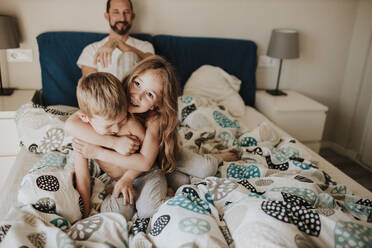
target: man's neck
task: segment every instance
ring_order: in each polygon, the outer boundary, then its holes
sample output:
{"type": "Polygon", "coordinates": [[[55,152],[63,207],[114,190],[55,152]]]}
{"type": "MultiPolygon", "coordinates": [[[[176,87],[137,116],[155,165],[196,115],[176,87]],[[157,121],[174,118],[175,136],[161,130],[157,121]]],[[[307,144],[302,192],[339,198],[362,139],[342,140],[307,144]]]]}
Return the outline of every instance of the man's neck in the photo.
{"type": "Polygon", "coordinates": [[[120,41],[126,42],[129,36],[129,33],[128,33],[124,35],[120,35],[115,32],[111,30],[109,36],[111,37],[109,38],[117,39],[122,40],[120,41]]]}

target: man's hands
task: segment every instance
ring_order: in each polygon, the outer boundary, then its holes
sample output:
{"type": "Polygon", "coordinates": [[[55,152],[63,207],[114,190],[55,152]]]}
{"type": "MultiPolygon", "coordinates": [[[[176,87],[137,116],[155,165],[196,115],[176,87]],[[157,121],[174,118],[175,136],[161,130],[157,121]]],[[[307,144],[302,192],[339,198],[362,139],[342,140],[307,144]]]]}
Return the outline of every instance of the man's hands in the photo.
{"type": "Polygon", "coordinates": [[[94,59],[94,63],[97,64],[97,63],[101,63],[104,68],[108,66],[108,65],[112,63],[112,53],[117,46],[117,40],[113,39],[109,39],[103,46],[99,48],[95,55],[94,59]]]}
{"type": "Polygon", "coordinates": [[[96,64],[100,62],[104,69],[112,63],[112,54],[115,49],[116,48],[120,49],[123,52],[131,51],[132,47],[128,45],[124,42],[119,39],[109,38],[109,39],[103,46],[98,49],[94,57],[94,63],[96,64]]]}

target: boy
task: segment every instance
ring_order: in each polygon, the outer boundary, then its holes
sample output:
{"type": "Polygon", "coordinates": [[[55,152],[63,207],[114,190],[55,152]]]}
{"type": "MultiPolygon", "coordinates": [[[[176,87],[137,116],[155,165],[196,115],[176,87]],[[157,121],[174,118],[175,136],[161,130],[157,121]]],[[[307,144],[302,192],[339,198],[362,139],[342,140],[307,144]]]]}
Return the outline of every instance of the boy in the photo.
{"type": "MultiPolygon", "coordinates": [[[[80,110],[77,113],[81,120],[91,125],[95,132],[101,135],[112,135],[116,136],[131,135],[137,136],[141,144],[145,134],[144,128],[139,121],[132,117],[128,117],[128,99],[119,80],[113,74],[102,72],[92,73],[80,80],[77,87],[77,98],[80,110]]],[[[88,160],[82,156],[79,152],[75,152],[74,164],[75,162],[76,183],[77,189],[81,196],[84,206],[84,218],[88,216],[90,207],[89,205],[90,199],[90,175],[88,167],[88,160]]],[[[142,171],[119,169],[110,172],[111,177],[115,180],[119,180],[126,183],[127,189],[127,196],[123,196],[132,205],[134,201],[134,193],[132,184],[134,179],[142,173],[142,171]]]]}

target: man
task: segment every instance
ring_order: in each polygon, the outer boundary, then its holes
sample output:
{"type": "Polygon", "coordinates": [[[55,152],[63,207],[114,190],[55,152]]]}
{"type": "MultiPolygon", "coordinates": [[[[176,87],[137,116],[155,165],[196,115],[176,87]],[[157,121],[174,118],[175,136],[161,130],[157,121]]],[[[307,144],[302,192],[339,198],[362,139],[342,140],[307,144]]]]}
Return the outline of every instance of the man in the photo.
{"type": "Polygon", "coordinates": [[[109,35],[102,40],[91,44],[85,47],[76,64],[81,68],[83,76],[85,76],[93,72],[101,71],[105,72],[109,72],[115,75],[121,80],[126,72],[140,60],[146,57],[154,54],[154,49],[151,43],[139,40],[129,36],[129,32],[135,17],[131,0],[108,0],[106,6],[106,11],[104,14],[105,19],[108,21],[111,29],[109,35]]]}

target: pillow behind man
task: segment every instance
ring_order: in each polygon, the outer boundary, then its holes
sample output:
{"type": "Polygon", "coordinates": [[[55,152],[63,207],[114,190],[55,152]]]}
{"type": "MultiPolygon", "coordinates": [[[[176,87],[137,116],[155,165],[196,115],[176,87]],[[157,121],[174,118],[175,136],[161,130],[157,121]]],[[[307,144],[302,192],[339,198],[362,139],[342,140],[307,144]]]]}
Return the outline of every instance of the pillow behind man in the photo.
{"type": "Polygon", "coordinates": [[[241,82],[238,78],[234,76],[229,74],[220,68],[215,66],[208,65],[204,65],[194,71],[186,83],[184,88],[183,95],[197,96],[202,97],[208,98],[216,102],[221,105],[225,106],[228,111],[235,117],[239,117],[243,115],[245,111],[245,106],[244,102],[239,93],[241,82]]]}

